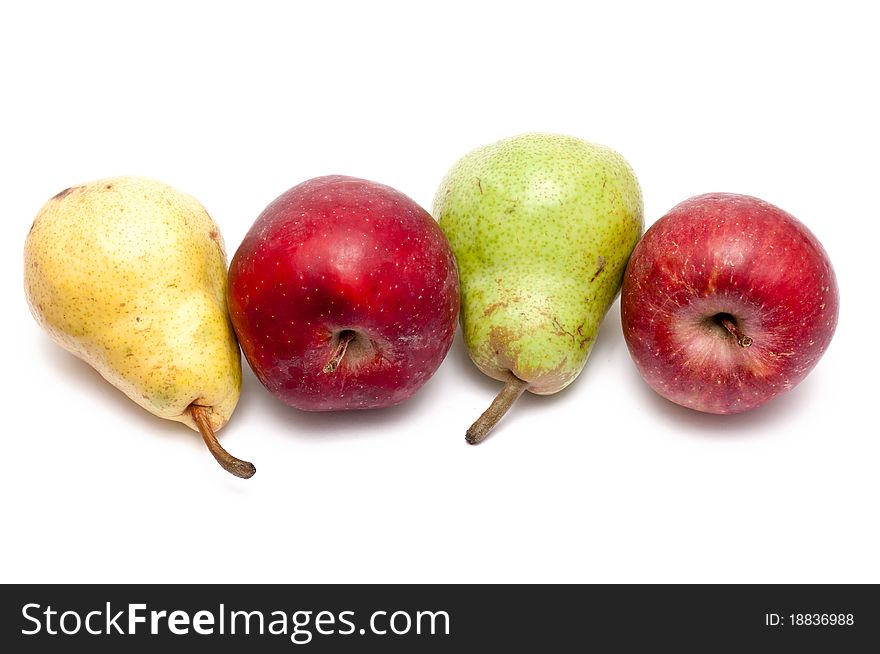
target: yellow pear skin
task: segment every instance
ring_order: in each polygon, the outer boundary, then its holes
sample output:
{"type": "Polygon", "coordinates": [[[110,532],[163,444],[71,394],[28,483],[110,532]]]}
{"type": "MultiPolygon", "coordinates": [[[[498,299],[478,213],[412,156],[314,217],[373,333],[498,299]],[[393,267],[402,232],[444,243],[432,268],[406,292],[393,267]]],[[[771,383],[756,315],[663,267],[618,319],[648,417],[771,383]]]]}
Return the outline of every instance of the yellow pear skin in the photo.
{"type": "Polygon", "coordinates": [[[240,351],[228,317],[226,301],[226,255],[218,227],[196,199],[156,180],[137,177],[115,177],[71,187],[52,197],[39,212],[26,239],[24,258],[25,291],[33,316],[54,341],[93,367],[109,382],[149,412],[200,431],[213,455],[231,473],[247,479],[256,471],[252,465],[229,455],[219,444],[213,434],[227,423],[238,401],[241,384],[240,351]]]}

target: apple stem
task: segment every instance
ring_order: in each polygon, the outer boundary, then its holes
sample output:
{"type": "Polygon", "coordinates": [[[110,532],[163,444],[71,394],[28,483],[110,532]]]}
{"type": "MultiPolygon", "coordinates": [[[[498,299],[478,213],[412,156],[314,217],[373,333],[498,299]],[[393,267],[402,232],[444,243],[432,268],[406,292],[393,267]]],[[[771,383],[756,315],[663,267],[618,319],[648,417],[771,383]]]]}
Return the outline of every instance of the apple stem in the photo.
{"type": "Polygon", "coordinates": [[[221,466],[228,472],[238,477],[245,479],[252,477],[256,471],[255,467],[252,463],[236,458],[224,449],[218,441],[211,425],[204,407],[194,404],[189,407],[190,413],[210,452],[221,466]]]}
{"type": "Polygon", "coordinates": [[[506,383],[488,408],[468,429],[466,433],[466,441],[472,445],[482,442],[515,402],[529,386],[529,382],[524,381],[511,374],[511,378],[506,383]]]}
{"type": "Polygon", "coordinates": [[[723,316],[720,321],[723,326],[736,338],[737,342],[741,347],[746,348],[752,345],[753,339],[741,332],[733,321],[723,316]]]}
{"type": "Polygon", "coordinates": [[[343,330],[339,336],[339,341],[335,350],[331,358],[323,368],[323,373],[331,373],[335,372],[346,352],[348,345],[356,336],[355,332],[351,330],[343,330]]]}

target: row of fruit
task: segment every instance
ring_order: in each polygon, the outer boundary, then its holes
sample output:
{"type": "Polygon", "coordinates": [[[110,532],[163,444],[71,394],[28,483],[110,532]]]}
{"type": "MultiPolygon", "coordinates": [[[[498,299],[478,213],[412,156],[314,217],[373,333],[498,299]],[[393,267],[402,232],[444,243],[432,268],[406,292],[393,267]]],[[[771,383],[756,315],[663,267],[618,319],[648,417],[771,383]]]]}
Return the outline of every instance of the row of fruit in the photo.
{"type": "Polygon", "coordinates": [[[214,435],[232,415],[241,388],[240,347],[260,382],[283,402],[300,409],[316,411],[382,408],[407,400],[432,376],[449,350],[459,318],[470,357],[482,372],[504,383],[497,398],[466,432],[467,442],[480,443],[522,393],[554,394],[573,382],[586,362],[605,314],[622,288],[621,314],[624,337],[642,377],[662,396],[691,409],[720,414],[750,410],[798,384],[813,368],[831,341],[838,315],[838,290],[829,258],[815,236],[791,215],[754,197],[717,193],[687,199],[653,224],[644,237],[642,193],[630,165],[615,151],[568,136],[527,133],[474,150],[458,161],[439,186],[431,215],[408,197],[388,186],[344,176],[314,178],[283,193],[260,214],[227,267],[223,242],[216,224],[197,200],[154,180],[124,176],[70,187],[49,200],[36,217],[25,244],[25,289],[33,315],[55,341],[91,365],[148,412],[198,429],[215,458],[227,471],[247,479],[256,468],[224,451],[214,435]]]}

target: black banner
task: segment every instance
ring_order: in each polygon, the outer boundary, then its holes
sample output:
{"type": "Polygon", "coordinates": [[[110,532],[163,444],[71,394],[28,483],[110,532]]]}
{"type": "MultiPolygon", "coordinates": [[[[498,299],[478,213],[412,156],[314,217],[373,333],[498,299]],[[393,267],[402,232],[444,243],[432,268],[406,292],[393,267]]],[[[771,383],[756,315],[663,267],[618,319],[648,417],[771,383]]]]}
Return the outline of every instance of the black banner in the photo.
{"type": "Polygon", "coordinates": [[[635,651],[650,642],[661,650],[709,652],[744,647],[781,651],[797,646],[802,651],[855,651],[866,644],[880,645],[880,594],[874,585],[564,585],[495,585],[491,586],[427,585],[8,585],[0,587],[0,644],[6,652],[58,652],[81,646],[91,652],[119,652],[130,646],[161,648],[161,652],[189,652],[202,645],[214,652],[343,652],[347,651],[432,652],[469,651],[477,647],[523,651],[574,651],[602,644],[617,651],[635,651]]]}

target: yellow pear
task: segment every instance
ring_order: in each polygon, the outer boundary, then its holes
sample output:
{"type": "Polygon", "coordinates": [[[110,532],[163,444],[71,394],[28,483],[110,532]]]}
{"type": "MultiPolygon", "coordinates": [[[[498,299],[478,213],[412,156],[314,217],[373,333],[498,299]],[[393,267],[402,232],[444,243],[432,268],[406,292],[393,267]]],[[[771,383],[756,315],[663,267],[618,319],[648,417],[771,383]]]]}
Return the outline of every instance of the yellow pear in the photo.
{"type": "Polygon", "coordinates": [[[197,200],[160,182],[146,178],[117,177],[71,187],[51,198],[38,213],[26,240],[24,278],[27,298],[33,315],[54,341],[95,368],[106,380],[138,404],[159,417],[180,422],[201,433],[212,454],[227,471],[244,478],[254,475],[255,466],[232,456],[219,445],[214,433],[227,423],[237,403],[241,384],[240,352],[228,316],[226,298],[226,256],[218,227],[197,200]]]}

